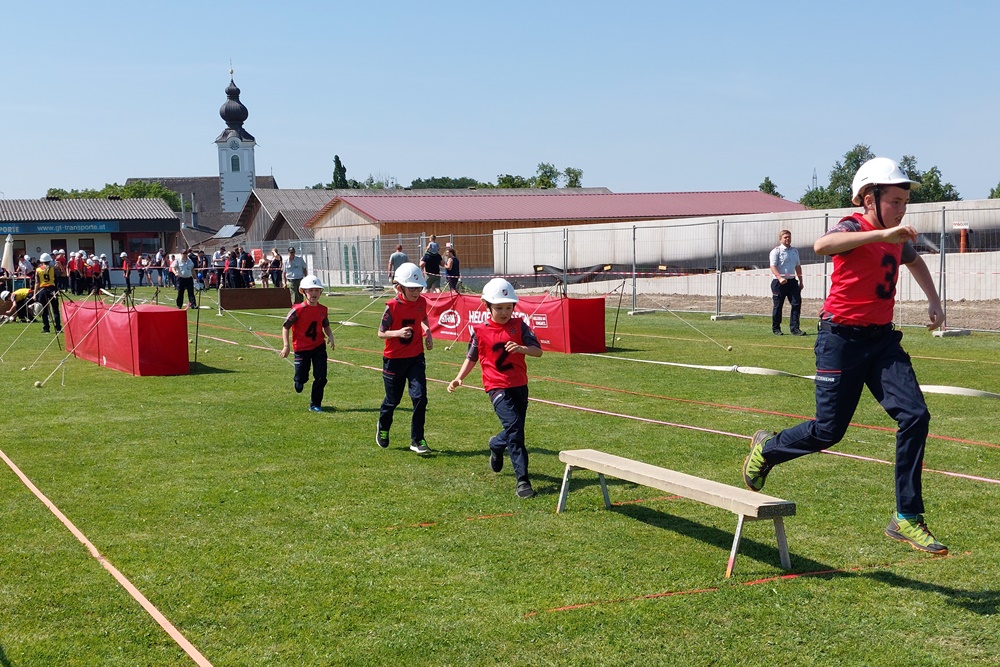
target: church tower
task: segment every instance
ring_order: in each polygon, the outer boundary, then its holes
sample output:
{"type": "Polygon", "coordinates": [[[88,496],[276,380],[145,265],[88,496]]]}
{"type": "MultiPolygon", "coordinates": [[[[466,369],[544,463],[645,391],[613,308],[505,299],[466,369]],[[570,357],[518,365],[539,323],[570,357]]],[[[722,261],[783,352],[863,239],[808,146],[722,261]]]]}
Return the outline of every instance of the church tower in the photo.
{"type": "Polygon", "coordinates": [[[232,77],[234,72],[230,69],[231,80],[226,90],[227,100],[220,109],[220,116],[225,121],[227,126],[215,141],[219,154],[220,195],[223,212],[240,212],[255,185],[255,169],[254,156],[255,138],[243,128],[243,123],[248,117],[248,109],[239,101],[240,89],[236,86],[232,77]]]}

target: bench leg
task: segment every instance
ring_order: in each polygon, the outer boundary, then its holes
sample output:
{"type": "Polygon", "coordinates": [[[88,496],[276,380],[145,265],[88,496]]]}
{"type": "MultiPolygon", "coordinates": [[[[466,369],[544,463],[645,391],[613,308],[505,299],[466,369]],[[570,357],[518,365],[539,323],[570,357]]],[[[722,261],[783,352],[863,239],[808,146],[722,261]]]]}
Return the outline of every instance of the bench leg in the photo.
{"type": "Polygon", "coordinates": [[[737,526],[725,574],[725,578],[730,578],[733,571],[739,547],[740,540],[745,518],[743,515],[739,515],[737,526]]]}
{"type": "Polygon", "coordinates": [[[606,509],[610,509],[611,505],[608,492],[605,478],[602,473],[598,473],[598,477],[601,488],[606,509]]]}
{"type": "Polygon", "coordinates": [[[566,499],[568,494],[570,481],[573,468],[571,465],[567,464],[564,474],[563,480],[556,511],[558,513],[562,512],[565,508],[566,499]]]}
{"type": "Polygon", "coordinates": [[[783,517],[778,516],[774,518],[774,523],[781,565],[785,570],[790,570],[791,566],[789,553],[783,523],[783,517]]]}

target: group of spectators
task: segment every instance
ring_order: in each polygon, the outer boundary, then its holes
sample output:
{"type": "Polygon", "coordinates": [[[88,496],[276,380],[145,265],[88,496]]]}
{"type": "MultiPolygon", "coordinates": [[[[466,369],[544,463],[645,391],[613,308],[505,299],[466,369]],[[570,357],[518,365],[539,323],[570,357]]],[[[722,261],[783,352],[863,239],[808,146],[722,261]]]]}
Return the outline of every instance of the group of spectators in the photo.
{"type": "MultiPolygon", "coordinates": [[[[425,276],[426,282],[425,292],[441,292],[442,287],[441,283],[442,271],[449,291],[459,292],[460,275],[460,261],[452,242],[446,242],[443,256],[440,252],[440,246],[435,235],[431,235],[419,265],[425,276]]],[[[387,269],[390,279],[401,265],[410,261],[407,255],[403,252],[401,244],[397,244],[394,252],[390,255],[387,269]]]]}

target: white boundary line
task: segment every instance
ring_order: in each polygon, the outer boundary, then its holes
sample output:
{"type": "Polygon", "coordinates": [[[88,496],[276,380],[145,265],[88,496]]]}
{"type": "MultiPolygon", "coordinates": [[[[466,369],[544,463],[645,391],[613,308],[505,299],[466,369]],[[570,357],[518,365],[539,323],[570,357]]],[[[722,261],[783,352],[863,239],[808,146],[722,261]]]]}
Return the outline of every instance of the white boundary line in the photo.
{"type": "Polygon", "coordinates": [[[116,568],[105,558],[89,540],[31,481],[1,449],[0,457],[25,485],[87,549],[90,553],[118,582],[187,654],[200,667],[213,667],[211,662],[200,653],[140,591],[116,568]]]}

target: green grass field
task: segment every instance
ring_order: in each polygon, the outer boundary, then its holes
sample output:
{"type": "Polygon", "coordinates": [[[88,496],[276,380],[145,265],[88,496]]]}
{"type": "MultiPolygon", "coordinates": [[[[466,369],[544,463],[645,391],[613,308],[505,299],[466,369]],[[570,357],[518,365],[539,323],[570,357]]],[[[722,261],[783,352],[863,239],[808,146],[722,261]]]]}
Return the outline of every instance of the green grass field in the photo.
{"type": "MultiPolygon", "coordinates": [[[[260,347],[280,347],[280,312],[218,314],[201,309],[199,356],[188,377],[134,377],[69,357],[34,325],[6,324],[0,330],[3,452],[215,667],[255,665],[997,665],[1000,654],[1000,531],[996,517],[1000,455],[996,399],[927,394],[932,416],[923,485],[930,528],[952,550],[948,558],[929,557],[881,535],[894,504],[891,465],[853,458],[816,454],[785,464],[770,474],[766,492],[798,503],[798,514],[786,520],[793,576],[781,569],[770,522],[748,523],[733,578],[723,578],[736,518],[731,513],[618,480],[608,480],[614,510],[605,511],[595,474],[578,471],[565,514],[554,514],[562,473],[559,450],[590,447],[735,485],[753,430],[785,428],[813,414],[812,382],[798,378],[739,374],[553,352],[529,361],[531,397],[563,405],[533,403],[528,413],[528,448],[536,499],[518,500],[508,460],[501,474],[490,472],[486,442],[499,426],[475,371],[454,395],[444,389],[464,358],[465,345],[428,352],[429,401],[427,439],[435,454],[422,458],[408,451],[408,398],[398,409],[389,450],[378,449],[373,434],[382,397],[381,346],[375,334],[382,304],[358,294],[324,297],[332,318],[367,326],[338,326],[324,414],[308,413],[308,393],[293,393],[291,363],[260,347]]],[[[0,549],[0,667],[180,665],[195,664],[7,466],[0,466],[0,500],[5,538],[0,549]]],[[[617,325],[616,357],[701,365],[766,367],[803,375],[813,373],[813,338],[773,337],[764,318],[714,322],[697,313],[622,314],[617,325]]],[[[904,341],[922,383],[1000,391],[1000,337],[935,338],[920,329],[906,329],[904,341]]],[[[895,451],[891,421],[867,393],[838,452],[891,462],[895,451]]],[[[609,341],[616,312],[607,311],[609,341]]]]}

